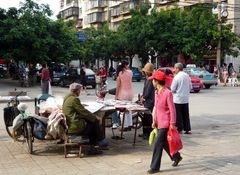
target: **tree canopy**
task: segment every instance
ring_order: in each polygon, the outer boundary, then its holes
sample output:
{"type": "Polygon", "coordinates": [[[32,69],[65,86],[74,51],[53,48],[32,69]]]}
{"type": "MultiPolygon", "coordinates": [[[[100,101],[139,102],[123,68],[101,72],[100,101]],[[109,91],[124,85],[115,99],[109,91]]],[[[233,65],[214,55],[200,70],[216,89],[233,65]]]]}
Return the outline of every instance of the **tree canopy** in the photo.
{"type": "Polygon", "coordinates": [[[22,6],[18,9],[14,8],[9,8],[6,12],[4,9],[0,9],[0,57],[7,59],[13,59],[17,61],[23,61],[28,63],[32,63],[52,61],[60,61],[64,62],[72,59],[79,54],[79,45],[77,39],[75,35],[76,30],[73,22],[68,22],[66,23],[61,19],[54,21],[48,18],[53,14],[48,5],[40,5],[36,3],[31,0],[24,0],[26,1],[20,5],[22,6]]]}
{"type": "Polygon", "coordinates": [[[22,60],[28,63],[32,63],[52,61],[59,62],[67,62],[73,59],[80,59],[84,62],[93,62],[97,59],[107,60],[120,60],[127,57],[131,59],[137,53],[142,60],[143,64],[147,62],[150,57],[163,57],[171,61],[180,54],[186,55],[197,62],[201,62],[204,56],[209,55],[216,55],[217,42],[220,38],[222,42],[222,55],[229,54],[238,55],[237,51],[232,48],[240,48],[239,39],[231,30],[232,25],[223,24],[219,32],[217,16],[212,14],[211,7],[203,5],[194,7],[187,8],[183,10],[177,8],[159,11],[155,8],[151,9],[149,4],[143,4],[131,11],[132,17],[122,22],[117,30],[113,31],[109,29],[109,24],[107,23],[100,29],[89,28],[81,31],[86,36],[87,40],[83,42],[79,42],[76,36],[77,29],[75,27],[73,21],[64,22],[62,18],[55,21],[50,19],[52,12],[48,5],[39,5],[31,0],[25,0],[19,9],[13,8],[6,10],[0,8],[0,57],[8,59],[22,60]]]}

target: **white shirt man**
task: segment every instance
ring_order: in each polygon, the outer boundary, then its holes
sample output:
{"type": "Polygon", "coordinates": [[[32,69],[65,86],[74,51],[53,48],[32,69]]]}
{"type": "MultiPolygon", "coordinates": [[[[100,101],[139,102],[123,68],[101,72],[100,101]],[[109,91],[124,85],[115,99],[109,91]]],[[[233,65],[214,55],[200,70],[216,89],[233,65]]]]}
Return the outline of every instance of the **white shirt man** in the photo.
{"type": "Polygon", "coordinates": [[[184,72],[183,71],[183,65],[180,63],[176,63],[174,67],[175,72],[176,74],[174,78],[171,86],[171,90],[173,93],[173,100],[175,105],[176,111],[176,116],[177,114],[176,121],[176,125],[180,133],[181,133],[183,129],[185,132],[185,134],[191,134],[191,129],[189,115],[189,109],[188,105],[189,101],[189,95],[192,88],[191,80],[189,76],[189,75],[184,72]]]}

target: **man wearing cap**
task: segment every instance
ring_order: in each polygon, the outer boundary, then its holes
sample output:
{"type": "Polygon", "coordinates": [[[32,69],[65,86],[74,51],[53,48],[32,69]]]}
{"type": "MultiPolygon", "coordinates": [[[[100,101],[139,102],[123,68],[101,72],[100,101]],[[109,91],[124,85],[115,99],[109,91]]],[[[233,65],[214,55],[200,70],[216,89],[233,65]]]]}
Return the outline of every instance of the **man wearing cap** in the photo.
{"type": "Polygon", "coordinates": [[[189,75],[184,72],[183,69],[183,65],[180,63],[176,63],[174,67],[175,74],[176,74],[174,78],[171,86],[171,90],[173,93],[174,102],[176,110],[177,117],[176,120],[176,125],[180,133],[181,133],[183,129],[185,132],[185,134],[191,134],[191,129],[189,115],[189,104],[188,106],[189,100],[189,95],[192,88],[191,80],[190,79],[189,75]]]}
{"type": "MultiPolygon", "coordinates": [[[[141,97],[140,101],[144,106],[144,107],[149,109],[152,112],[154,105],[155,88],[153,87],[152,80],[148,80],[148,76],[149,78],[152,74],[154,70],[154,65],[150,63],[147,63],[142,70],[144,74],[146,77],[144,84],[143,93],[141,97]]],[[[143,126],[143,134],[138,136],[142,137],[141,136],[145,139],[147,139],[149,136],[152,130],[152,126],[151,128],[152,122],[152,115],[150,114],[144,113],[142,122],[143,126]]]]}
{"type": "Polygon", "coordinates": [[[67,118],[68,129],[68,133],[71,134],[76,134],[87,135],[89,138],[91,146],[92,145],[107,146],[106,140],[104,138],[102,130],[100,127],[98,117],[93,114],[84,108],[84,107],[81,103],[79,97],[81,91],[82,85],[81,85],[77,83],[72,83],[70,86],[70,93],[66,96],[65,96],[63,104],[63,111],[67,118]]]}

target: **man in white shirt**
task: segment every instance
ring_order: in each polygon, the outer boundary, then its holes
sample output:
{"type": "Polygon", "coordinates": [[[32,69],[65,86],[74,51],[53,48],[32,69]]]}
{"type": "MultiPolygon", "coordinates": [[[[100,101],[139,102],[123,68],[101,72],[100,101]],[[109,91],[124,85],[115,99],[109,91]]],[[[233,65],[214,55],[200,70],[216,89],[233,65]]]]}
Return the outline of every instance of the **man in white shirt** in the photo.
{"type": "Polygon", "coordinates": [[[172,93],[173,91],[173,100],[175,105],[176,111],[176,125],[178,129],[178,130],[181,134],[183,129],[185,132],[185,134],[191,134],[191,130],[189,114],[189,104],[188,106],[189,100],[189,95],[192,88],[191,80],[188,74],[183,71],[183,65],[180,63],[176,63],[174,66],[175,76],[172,83],[171,88],[172,93]]]}

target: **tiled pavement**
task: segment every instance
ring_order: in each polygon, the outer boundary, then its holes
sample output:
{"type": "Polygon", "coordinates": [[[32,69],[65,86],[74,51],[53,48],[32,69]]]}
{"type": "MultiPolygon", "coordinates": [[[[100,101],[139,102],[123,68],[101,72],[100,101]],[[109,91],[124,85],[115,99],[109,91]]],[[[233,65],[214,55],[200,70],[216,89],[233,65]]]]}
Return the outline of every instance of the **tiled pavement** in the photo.
{"type": "MultiPolygon", "coordinates": [[[[171,175],[175,174],[182,175],[236,175],[240,174],[240,157],[239,148],[240,140],[239,99],[239,89],[225,89],[217,88],[211,93],[193,94],[190,107],[193,135],[182,135],[184,147],[182,151],[183,160],[178,167],[171,167],[171,162],[165,153],[162,159],[161,172],[158,174],[171,175]],[[223,91],[226,96],[222,96],[223,91]]],[[[90,174],[99,175],[116,174],[120,175],[131,174],[145,174],[149,167],[152,152],[147,142],[137,137],[137,142],[135,147],[132,146],[133,136],[133,131],[124,133],[125,140],[111,140],[111,130],[107,128],[107,137],[110,142],[110,149],[104,152],[104,154],[99,156],[86,156],[83,158],[64,158],[63,153],[63,147],[55,143],[55,141],[36,141],[34,144],[34,155],[28,155],[25,145],[21,143],[14,143],[6,134],[3,123],[2,116],[0,119],[0,175],[13,175],[17,174],[34,175],[51,175],[55,174],[60,175],[85,175],[90,174]]],[[[1,103],[0,110],[2,111],[3,106],[1,103]]]]}

